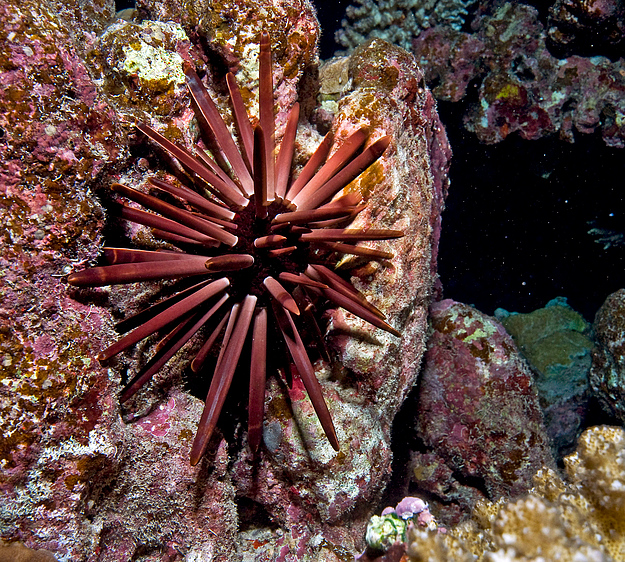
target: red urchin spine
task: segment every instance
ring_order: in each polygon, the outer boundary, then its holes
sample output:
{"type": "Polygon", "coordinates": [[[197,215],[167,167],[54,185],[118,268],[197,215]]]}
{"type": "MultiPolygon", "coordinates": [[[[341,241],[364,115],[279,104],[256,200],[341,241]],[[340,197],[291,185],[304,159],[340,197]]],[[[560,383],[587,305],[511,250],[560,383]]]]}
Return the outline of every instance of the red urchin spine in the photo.
{"type": "Polygon", "coordinates": [[[206,401],[190,455],[193,466],[205,455],[247,340],[252,340],[248,414],[248,443],[254,453],[261,442],[269,333],[269,309],[295,370],[303,382],[327,438],[334,449],[340,450],[335,428],[294,317],[311,327],[321,355],[329,360],[313,310],[313,301],[322,298],[395,335],[401,334],[386,322],[386,317],[355,288],[325,265],[333,254],[351,254],[372,259],[391,259],[392,253],[355,245],[361,241],[390,239],[402,236],[402,231],[342,228],[366,207],[354,192],[332,199],[380,157],[390,144],[390,136],[381,137],[362,151],[369,135],[365,128],[357,129],[329,159],[332,136],[327,135],[296,180],[289,184],[300,105],[296,104],[290,111],[278,155],[274,157],[275,133],[270,35],[264,30],[260,36],[259,81],[259,123],[252,128],[233,74],[226,77],[241,147],[240,151],[209,94],[190,64],[185,67],[189,92],[203,135],[213,138],[218,149],[212,158],[198,146],[195,153],[170,141],[144,123],[137,123],[137,129],[179,162],[192,179],[190,185],[175,185],[156,178],[148,178],[151,187],[177,201],[177,205],[118,183],[111,188],[121,196],[143,206],[148,212],[121,204],[119,214],[125,219],[151,228],[154,236],[174,244],[174,251],[150,251],[107,247],[103,254],[109,265],[91,268],[71,274],[67,280],[75,286],[94,286],[206,275],[210,277],[118,324],[118,330],[128,333],[97,356],[102,363],[154,333],[167,330],[150,362],[125,386],[120,398],[125,403],[205,325],[211,332],[190,366],[197,373],[223,332],[220,349],[206,401]],[[201,193],[203,188],[213,194],[211,201],[201,193]]]}

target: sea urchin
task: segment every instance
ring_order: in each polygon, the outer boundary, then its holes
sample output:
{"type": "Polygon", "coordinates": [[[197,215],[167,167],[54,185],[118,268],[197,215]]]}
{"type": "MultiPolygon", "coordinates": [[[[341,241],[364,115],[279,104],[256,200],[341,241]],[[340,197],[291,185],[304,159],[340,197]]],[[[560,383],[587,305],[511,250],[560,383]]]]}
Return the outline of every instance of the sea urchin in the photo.
{"type": "Polygon", "coordinates": [[[357,193],[337,194],[381,156],[391,140],[386,135],[362,150],[369,135],[364,127],[354,132],[329,159],[332,137],[328,134],[294,182],[290,177],[299,110],[297,102],[290,111],[280,149],[276,151],[270,36],[265,30],[260,36],[258,124],[253,126],[245,111],[242,97],[232,73],[226,77],[239,146],[227,128],[207,90],[189,64],[185,69],[188,89],[200,129],[215,159],[197,145],[194,153],[170,141],[144,123],[137,123],[136,128],[181,164],[191,180],[178,186],[152,177],[148,181],[159,197],[114,183],[112,190],[145,208],[148,212],[122,203],[119,213],[123,219],[152,228],[153,235],[178,249],[153,251],[121,248],[104,248],[104,257],[108,264],[72,273],[67,279],[69,284],[82,287],[197,277],[199,281],[120,323],[116,328],[125,335],[97,356],[102,363],[156,332],[164,333],[154,356],[123,390],[119,400],[126,402],[204,325],[209,335],[190,365],[198,373],[221,337],[221,343],[203,412],[191,451],[191,464],[197,464],[206,451],[243,352],[249,348],[250,370],[248,417],[248,444],[255,453],[261,442],[267,365],[276,362],[266,354],[285,343],[290,371],[301,378],[329,442],[335,450],[340,449],[334,426],[301,333],[313,336],[320,354],[327,358],[320,329],[315,318],[315,307],[325,304],[342,307],[380,328],[398,336],[382,314],[355,288],[332,270],[338,255],[351,254],[370,259],[390,259],[393,254],[356,245],[360,241],[387,239],[403,236],[401,231],[343,228],[365,207],[357,193]]]}

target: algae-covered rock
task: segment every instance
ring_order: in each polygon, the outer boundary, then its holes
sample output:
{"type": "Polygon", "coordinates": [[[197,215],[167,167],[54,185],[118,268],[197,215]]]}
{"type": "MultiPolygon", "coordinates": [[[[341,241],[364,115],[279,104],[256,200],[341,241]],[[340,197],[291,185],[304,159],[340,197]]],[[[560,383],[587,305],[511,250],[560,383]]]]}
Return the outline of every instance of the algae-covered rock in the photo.
{"type": "Polygon", "coordinates": [[[544,413],[548,432],[554,441],[554,445],[558,450],[569,446],[574,443],[582,423],[588,400],[588,377],[591,361],[591,351],[594,344],[590,336],[590,326],[581,315],[568,306],[565,298],[559,297],[549,302],[545,307],[526,314],[520,313],[510,313],[502,309],[496,310],[496,315],[510,334],[535,373],[536,386],[544,413]]]}
{"type": "MultiPolygon", "coordinates": [[[[185,60],[190,63],[198,59],[198,54],[181,26],[172,22],[143,21],[142,23],[135,23],[118,20],[107,28],[95,43],[88,56],[93,70],[102,82],[102,89],[109,95],[112,102],[119,106],[121,110],[140,110],[166,116],[181,110],[186,100],[186,83],[183,65],[185,60]]],[[[144,119],[143,115],[137,113],[137,117],[144,119]]]]}
{"type": "MultiPolygon", "coordinates": [[[[371,263],[352,263],[353,282],[406,333],[402,339],[379,333],[343,309],[329,312],[329,342],[338,367],[333,371],[320,362],[317,371],[343,447],[337,454],[318,430],[316,415],[300,384],[286,390],[274,377],[268,386],[266,447],[255,459],[240,445],[243,412],[236,412],[235,435],[227,434],[198,466],[189,466],[189,449],[204,403],[186,390],[182,374],[190,359],[185,349],[157,375],[134,409],[121,409],[118,396],[123,378],[144,366],[156,341],[149,341],[121,354],[105,369],[94,358],[114,337],[114,322],[161,297],[167,284],[70,289],[62,277],[97,261],[103,244],[144,240],[156,244],[147,229],[130,228],[116,217],[109,186],[117,181],[142,190],[148,168],[167,162],[174,174],[182,171],[135,131],[134,118],[148,122],[169,139],[191,147],[197,131],[181,72],[185,61],[194,64],[229,126],[233,123],[224,91],[226,70],[235,73],[253,121],[258,100],[258,36],[264,26],[272,34],[277,138],[283,134],[285,114],[298,98],[302,103],[295,158],[296,172],[324,137],[308,119],[318,93],[313,89],[319,30],[312,5],[304,0],[215,2],[166,0],[137,2],[137,21],[99,20],[81,29],[79,19],[58,15],[57,2],[11,1],[0,7],[3,46],[0,130],[3,152],[0,164],[2,290],[0,304],[0,536],[50,551],[61,561],[192,560],[335,560],[360,550],[369,510],[389,477],[391,459],[390,430],[394,415],[417,378],[427,325],[427,309],[433,284],[442,205],[448,184],[449,147],[432,98],[412,57],[381,42],[360,57],[363,67],[379,69],[395,81],[353,86],[338,102],[332,126],[336,150],[355,129],[368,126],[372,140],[388,134],[392,143],[383,158],[351,185],[369,199],[359,227],[400,228],[406,236],[394,247],[396,259],[371,263]]],[[[67,11],[96,11],[98,0],[68,1],[67,11]]]]}
{"type": "Polygon", "coordinates": [[[420,382],[418,401],[414,408],[416,413],[416,435],[423,448],[412,453],[411,466],[413,484],[437,500],[431,504],[446,515],[444,521],[453,521],[472,508],[478,500],[515,496],[531,488],[532,475],[542,466],[553,466],[550,450],[550,442],[545,432],[532,374],[510,337],[499,322],[467,305],[444,299],[430,307],[432,329],[420,382]]]}
{"type": "Polygon", "coordinates": [[[608,412],[618,418],[621,422],[625,423],[625,289],[620,289],[608,297],[597,313],[594,324],[598,344],[593,353],[590,383],[595,394],[608,412]]]}

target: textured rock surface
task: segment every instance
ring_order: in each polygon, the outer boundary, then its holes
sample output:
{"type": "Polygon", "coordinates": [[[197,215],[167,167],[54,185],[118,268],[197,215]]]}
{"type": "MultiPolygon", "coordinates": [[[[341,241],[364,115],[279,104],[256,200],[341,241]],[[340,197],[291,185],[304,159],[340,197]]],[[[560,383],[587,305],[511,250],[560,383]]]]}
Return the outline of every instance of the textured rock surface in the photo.
{"type": "MultiPolygon", "coordinates": [[[[99,493],[106,478],[116,471],[115,451],[121,440],[114,387],[106,372],[92,359],[99,345],[96,335],[108,332],[110,318],[97,307],[71,300],[59,278],[74,265],[93,259],[98,253],[104,216],[92,190],[122,152],[114,138],[120,131],[105,97],[98,92],[80,55],[85,45],[76,46],[72,26],[59,15],[55,5],[37,2],[11,2],[0,5],[2,53],[0,79],[0,125],[2,132],[0,168],[1,275],[0,300],[0,495],[0,526],[3,538],[23,540],[27,545],[57,551],[62,543],[65,554],[79,559],[84,549],[78,545],[93,535],[83,520],[86,500],[99,493]]],[[[94,41],[88,32],[82,40],[94,41]]]]}
{"type": "MultiPolygon", "coordinates": [[[[0,380],[0,536],[52,551],[59,561],[196,560],[336,560],[361,547],[370,502],[378,496],[388,476],[390,461],[390,423],[416,377],[422,350],[450,152],[431,97],[411,57],[380,42],[369,46],[351,61],[353,87],[340,102],[333,126],[338,139],[363,123],[370,126],[374,137],[387,133],[394,137],[386,157],[359,180],[358,188],[370,199],[364,220],[369,224],[405,230],[406,237],[392,249],[398,256],[392,263],[356,264],[355,281],[406,335],[402,341],[380,333],[341,310],[332,313],[329,341],[343,369],[317,369],[343,445],[337,456],[325,442],[304,392],[296,385],[289,394],[274,380],[269,385],[264,451],[255,465],[241,449],[222,440],[208,458],[193,469],[188,465],[189,447],[203,403],[182,390],[187,356],[181,352],[137,401],[133,412],[121,412],[117,397],[122,375],[143,365],[151,346],[140,346],[105,370],[91,358],[113,338],[113,322],[163,294],[159,285],[68,292],[60,276],[95,260],[106,233],[150,242],[144,230],[117,227],[93,194],[108,200],[108,184],[121,179],[135,187],[157,160],[137,138],[131,123],[139,117],[183,143],[192,141],[191,111],[179,76],[183,59],[219,77],[225,67],[236,71],[251,107],[255,105],[256,41],[261,25],[266,22],[275,42],[278,137],[286,110],[299,95],[306,115],[316,105],[312,77],[316,62],[317,23],[310,4],[255,2],[221,5],[185,2],[138,3],[142,23],[109,20],[114,4],[5,3],[0,9],[3,45],[0,104],[9,109],[0,115],[2,223],[0,326],[2,376],[0,380]],[[79,14],[93,13],[87,27],[81,28],[79,14]]],[[[300,165],[321,137],[305,120],[300,125],[297,160],[300,165]]]]}
{"type": "Polygon", "coordinates": [[[557,298],[549,302],[545,307],[526,314],[510,313],[501,309],[496,309],[495,314],[512,337],[534,372],[536,387],[544,414],[547,431],[557,450],[573,445],[581,427],[588,403],[589,393],[588,377],[591,363],[591,351],[594,345],[590,337],[590,326],[581,315],[568,306],[565,298],[557,298]]]}
{"type": "Polygon", "coordinates": [[[549,24],[548,35],[553,44],[561,53],[570,54],[575,50],[584,50],[595,52],[607,51],[617,53],[622,50],[625,45],[625,4],[618,0],[594,0],[583,2],[579,2],[575,0],[558,0],[549,8],[549,24]]]}
{"type": "Polygon", "coordinates": [[[549,440],[545,432],[538,400],[530,369],[519,354],[514,343],[499,322],[467,305],[445,300],[431,305],[431,321],[433,332],[429,339],[416,407],[417,436],[424,446],[412,455],[412,479],[418,496],[421,490],[433,495],[437,500],[431,504],[444,523],[455,520],[483,498],[495,500],[501,497],[512,497],[530,489],[534,473],[543,466],[553,467],[549,440]]]}
{"type": "Polygon", "coordinates": [[[621,289],[608,297],[597,313],[594,324],[598,345],[593,354],[590,376],[590,384],[595,394],[609,413],[625,423],[625,289],[621,289]]]}

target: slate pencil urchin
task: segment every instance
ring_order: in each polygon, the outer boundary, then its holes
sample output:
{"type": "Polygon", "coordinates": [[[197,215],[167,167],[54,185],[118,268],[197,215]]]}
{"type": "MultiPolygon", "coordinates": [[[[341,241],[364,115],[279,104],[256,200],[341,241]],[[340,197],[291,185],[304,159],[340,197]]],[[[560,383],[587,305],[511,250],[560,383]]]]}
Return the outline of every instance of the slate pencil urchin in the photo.
{"type": "Polygon", "coordinates": [[[268,354],[282,340],[287,351],[290,370],[301,378],[329,442],[335,450],[340,449],[334,426],[301,333],[312,334],[321,355],[327,357],[315,317],[318,306],[338,306],[399,337],[399,333],[386,322],[384,314],[368,302],[362,294],[331,269],[338,255],[351,254],[370,259],[390,259],[393,254],[355,244],[362,241],[402,237],[402,231],[344,228],[365,206],[357,193],[337,194],[381,156],[391,140],[386,135],[362,150],[369,135],[364,127],[354,132],[329,159],[332,138],[329,133],[295,180],[290,178],[299,110],[297,102],[290,111],[279,151],[275,145],[271,50],[269,34],[263,30],[260,38],[258,123],[253,126],[245,110],[242,97],[232,73],[226,77],[240,150],[196,72],[188,65],[185,72],[194,110],[203,135],[214,143],[214,159],[198,145],[193,153],[170,141],[142,122],[136,125],[141,132],[180,163],[191,179],[188,185],[176,185],[151,177],[148,184],[169,200],[144,193],[121,184],[112,184],[113,191],[149,210],[145,211],[123,203],[120,214],[123,219],[150,227],[155,237],[173,244],[178,249],[153,251],[121,248],[104,248],[104,257],[108,264],[72,273],[67,280],[70,285],[85,287],[195,277],[200,281],[117,325],[124,336],[97,356],[102,363],[156,332],[164,334],[153,357],[123,390],[120,399],[125,403],[180,349],[205,325],[208,336],[190,366],[195,373],[200,371],[214,347],[219,350],[205,405],[191,451],[191,464],[197,464],[206,451],[242,355],[250,357],[248,421],[248,444],[255,453],[261,442],[268,354]]]}

